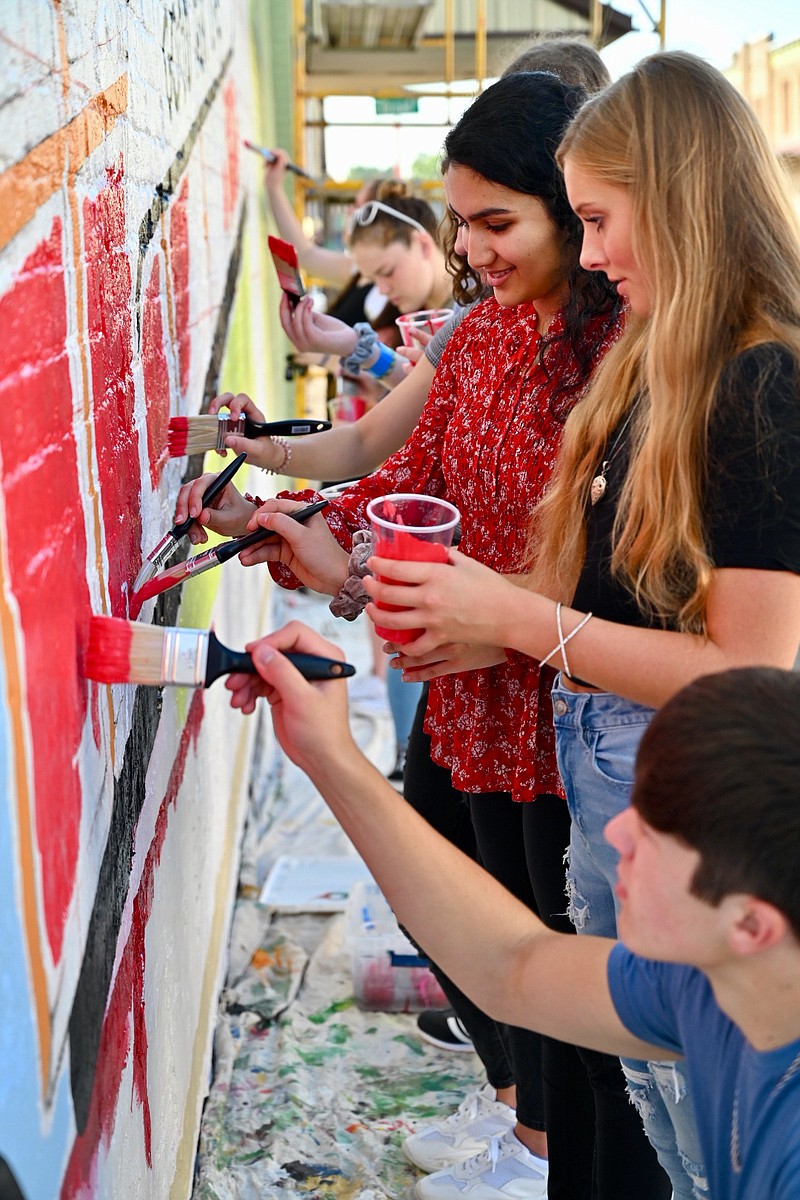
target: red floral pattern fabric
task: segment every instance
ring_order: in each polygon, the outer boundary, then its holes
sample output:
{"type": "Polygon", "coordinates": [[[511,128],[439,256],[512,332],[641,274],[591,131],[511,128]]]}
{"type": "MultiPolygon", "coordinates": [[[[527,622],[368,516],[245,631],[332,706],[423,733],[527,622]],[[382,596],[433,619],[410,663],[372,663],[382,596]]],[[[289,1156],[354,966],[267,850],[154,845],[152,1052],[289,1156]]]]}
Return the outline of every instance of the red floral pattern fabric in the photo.
{"type": "MultiPolygon", "coordinates": [[[[461,552],[505,574],[522,571],[531,511],[550,479],[567,413],[585,390],[575,358],[561,351],[558,374],[536,358],[540,342],[533,304],[504,308],[491,297],[472,309],[448,342],[419,423],[407,443],[376,472],[351,487],[324,511],[335,538],[348,550],[353,531],[368,526],[366,507],[371,498],[395,492],[423,493],[448,499],[461,511],[461,552]]],[[[556,764],[550,697],[552,673],[527,656],[508,651],[506,664],[431,680],[426,724],[434,761],[452,770],[454,787],[466,792],[506,791],[522,802],[544,793],[563,795],[556,764]]],[[[587,334],[596,363],[619,334],[619,326],[599,337],[597,326],[587,334]]],[[[272,574],[284,586],[297,586],[297,579],[279,565],[272,574]]],[[[560,313],[549,327],[551,337],[564,329],[560,313]]]]}

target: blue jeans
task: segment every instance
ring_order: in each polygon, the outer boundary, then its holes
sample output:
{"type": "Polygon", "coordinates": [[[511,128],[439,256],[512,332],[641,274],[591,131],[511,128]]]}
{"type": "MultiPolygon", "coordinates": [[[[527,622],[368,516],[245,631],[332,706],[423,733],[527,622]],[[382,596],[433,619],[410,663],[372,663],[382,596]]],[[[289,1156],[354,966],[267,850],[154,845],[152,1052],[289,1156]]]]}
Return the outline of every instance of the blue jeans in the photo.
{"type": "MultiPolygon", "coordinates": [[[[572,823],[567,881],[571,917],[579,934],[616,937],[617,902],[614,892],[618,854],[603,837],[607,822],[629,804],[638,744],[655,711],[610,693],[574,693],[562,687],[559,675],[552,691],[558,764],[567,797],[572,823]]],[[[622,1061],[631,1099],[641,1115],[648,1137],[672,1183],[675,1200],[692,1200],[709,1196],[693,1112],[681,1063],[670,1062],[652,1063],[627,1059],[622,1061]]]]}
{"type": "Polygon", "coordinates": [[[406,749],[415,715],[422,692],[423,684],[403,681],[400,672],[390,668],[387,672],[387,686],[388,698],[393,720],[398,750],[406,749]]]}

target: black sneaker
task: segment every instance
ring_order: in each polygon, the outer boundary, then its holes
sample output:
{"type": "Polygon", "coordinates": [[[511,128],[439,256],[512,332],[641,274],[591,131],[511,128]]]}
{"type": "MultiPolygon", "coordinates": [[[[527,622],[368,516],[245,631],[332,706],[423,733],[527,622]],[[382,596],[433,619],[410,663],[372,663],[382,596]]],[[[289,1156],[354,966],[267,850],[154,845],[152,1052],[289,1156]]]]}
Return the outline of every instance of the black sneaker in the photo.
{"type": "Polygon", "coordinates": [[[406,746],[398,749],[395,765],[391,771],[387,776],[388,780],[393,783],[403,783],[407,753],[406,746]]]}
{"type": "Polygon", "coordinates": [[[430,1009],[421,1011],[417,1019],[417,1029],[423,1039],[440,1048],[456,1051],[473,1051],[474,1047],[468,1032],[460,1020],[452,1009],[437,1010],[430,1009]]]}

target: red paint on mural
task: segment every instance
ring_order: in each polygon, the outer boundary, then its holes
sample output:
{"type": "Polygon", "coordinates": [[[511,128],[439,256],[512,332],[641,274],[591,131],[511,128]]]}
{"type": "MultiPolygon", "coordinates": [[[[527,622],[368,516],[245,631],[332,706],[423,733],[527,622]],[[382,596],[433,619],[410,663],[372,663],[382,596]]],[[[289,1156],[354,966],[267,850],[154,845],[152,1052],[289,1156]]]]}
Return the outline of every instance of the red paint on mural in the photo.
{"type": "Polygon", "coordinates": [[[180,387],[183,398],[187,395],[189,384],[190,358],[190,324],[189,269],[190,259],[188,229],[188,198],[189,188],[186,176],[170,209],[170,261],[174,302],[175,332],[178,347],[180,387]]]}
{"type": "Polygon", "coordinates": [[[77,1197],[94,1195],[100,1146],[108,1147],[112,1137],[124,1070],[131,1057],[135,1098],[142,1110],[145,1155],[148,1166],[152,1166],[151,1134],[152,1128],[147,1081],[148,1041],[145,1019],[144,980],[146,961],[146,932],[152,909],[156,870],[159,865],[168,827],[170,810],[175,804],[184,776],[190,744],[196,747],[204,712],[204,692],[199,688],[193,696],[165,794],[158,812],[153,838],[148,849],[137,894],[133,902],[131,927],[121,958],[104,1019],[88,1117],[84,1131],[74,1141],[61,1189],[61,1200],[73,1200],[77,1197]]]}
{"type": "Polygon", "coordinates": [[[229,230],[231,217],[235,209],[239,191],[239,167],[240,141],[236,89],[232,80],[226,84],[224,91],[226,158],[223,174],[223,209],[225,230],[229,230]]]}
{"type": "Polygon", "coordinates": [[[65,920],[75,884],[79,838],[81,795],[78,755],[87,706],[79,631],[86,625],[91,604],[85,579],[87,550],[73,419],[73,400],[66,346],[67,326],[61,219],[55,218],[48,237],[25,260],[14,283],[0,299],[0,450],[6,521],[8,585],[19,613],[27,696],[19,698],[27,710],[32,752],[36,834],[40,863],[45,926],[53,959],[60,961],[65,920]]]}
{"type": "Polygon", "coordinates": [[[94,403],[94,426],[109,573],[108,584],[111,611],[114,616],[126,616],[126,589],[135,576],[141,561],[141,483],[138,436],[134,421],[134,391],[132,373],[131,307],[132,303],[131,270],[125,238],[125,206],[121,155],[116,169],[108,171],[109,183],[93,201],[85,200],[83,210],[87,297],[87,322],[94,403]]]}
{"type": "Polygon", "coordinates": [[[147,420],[147,433],[150,477],[153,490],[157,490],[165,463],[168,459],[167,435],[170,412],[170,391],[168,366],[164,346],[164,324],[162,318],[162,306],[160,276],[160,261],[157,257],[153,263],[149,282],[146,291],[142,321],[142,362],[147,420]]]}

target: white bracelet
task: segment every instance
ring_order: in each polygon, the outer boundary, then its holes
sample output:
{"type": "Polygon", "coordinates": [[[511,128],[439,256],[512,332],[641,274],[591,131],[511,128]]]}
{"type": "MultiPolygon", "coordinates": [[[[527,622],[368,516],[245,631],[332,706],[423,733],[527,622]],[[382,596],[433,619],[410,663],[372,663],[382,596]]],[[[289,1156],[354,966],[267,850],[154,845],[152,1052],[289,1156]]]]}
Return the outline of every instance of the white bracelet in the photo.
{"type": "Polygon", "coordinates": [[[564,672],[567,677],[571,678],[565,647],[568,642],[585,626],[592,617],[592,613],[588,612],[567,636],[563,636],[561,620],[561,611],[562,605],[560,601],[556,603],[556,619],[559,641],[552,651],[540,660],[540,666],[545,666],[560,650],[562,657],[564,672]]]}

